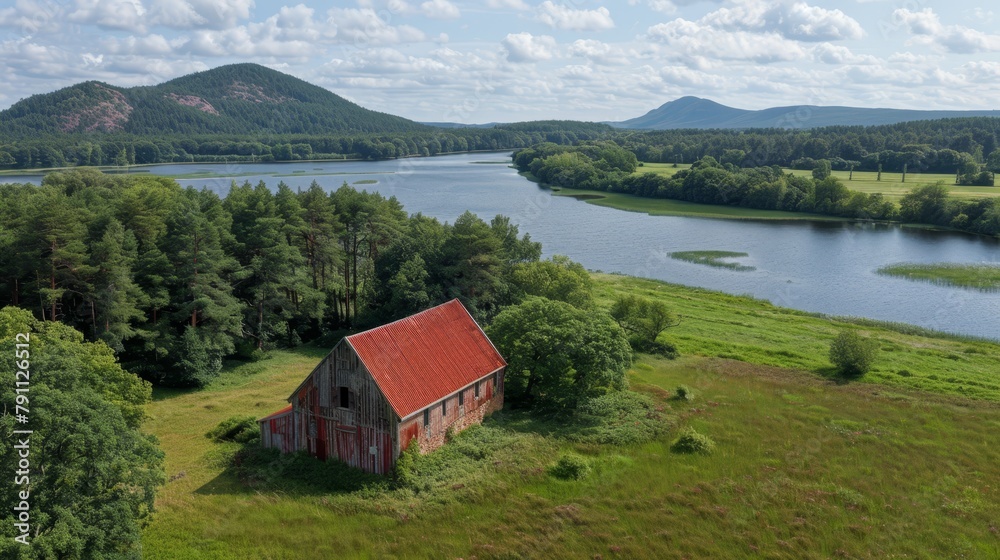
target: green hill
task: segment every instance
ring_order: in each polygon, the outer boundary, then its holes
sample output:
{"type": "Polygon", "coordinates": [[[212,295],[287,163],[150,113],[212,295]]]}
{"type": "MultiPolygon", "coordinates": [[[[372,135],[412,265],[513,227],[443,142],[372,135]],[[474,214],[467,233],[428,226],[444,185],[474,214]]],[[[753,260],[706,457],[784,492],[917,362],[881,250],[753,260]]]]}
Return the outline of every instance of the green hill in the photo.
{"type": "Polygon", "coordinates": [[[31,96],[0,112],[0,136],[27,137],[40,134],[105,133],[123,132],[137,135],[194,134],[293,134],[380,133],[425,130],[429,127],[403,118],[366,109],[327,90],[286,74],[259,65],[246,63],[230,65],[181,77],[158,85],[123,88],[95,81],[85,82],[50,93],[31,96]]]}

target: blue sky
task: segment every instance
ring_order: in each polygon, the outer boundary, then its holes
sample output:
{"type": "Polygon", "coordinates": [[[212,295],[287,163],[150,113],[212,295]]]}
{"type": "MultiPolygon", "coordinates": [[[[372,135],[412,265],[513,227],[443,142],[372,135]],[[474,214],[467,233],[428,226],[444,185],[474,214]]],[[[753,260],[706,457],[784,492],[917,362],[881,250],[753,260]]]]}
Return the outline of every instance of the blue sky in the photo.
{"type": "Polygon", "coordinates": [[[804,104],[931,109],[1000,109],[1000,11],[987,2],[902,0],[829,2],[824,0],[630,0],[618,2],[579,0],[362,0],[333,3],[238,0],[8,0],[0,3],[0,109],[21,98],[92,79],[122,86],[144,85],[233,62],[257,62],[318,84],[364,106],[422,121],[490,122],[541,119],[618,120],[637,116],[679,96],[695,95],[745,109],[804,104]]]}

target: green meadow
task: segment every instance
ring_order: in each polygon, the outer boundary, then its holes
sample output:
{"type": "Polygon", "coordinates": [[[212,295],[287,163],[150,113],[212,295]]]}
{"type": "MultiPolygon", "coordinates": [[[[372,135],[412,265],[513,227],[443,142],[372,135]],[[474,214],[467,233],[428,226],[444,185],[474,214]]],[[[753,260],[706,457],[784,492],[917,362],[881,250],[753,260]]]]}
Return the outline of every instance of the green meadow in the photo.
{"type": "Polygon", "coordinates": [[[287,468],[266,484],[243,479],[230,468],[231,445],[212,442],[203,434],[223,420],[236,414],[262,416],[285,405],[285,398],[328,350],[310,347],[274,352],[262,362],[232,366],[210,386],[199,391],[156,390],[145,428],[160,438],[170,482],[160,490],[155,517],[144,533],[144,557],[156,559],[330,558],[809,558],[1000,558],[1000,451],[992,436],[1000,427],[1000,344],[929,332],[914,327],[825,317],[779,308],[763,301],[624,276],[594,274],[597,301],[605,307],[624,292],[662,300],[681,316],[681,324],[660,335],[680,348],[683,358],[672,361],[639,354],[630,373],[631,388],[654,401],[662,432],[646,443],[617,446],[573,439],[559,423],[506,410],[419,461],[418,484],[401,489],[384,481],[333,490],[287,468]],[[844,384],[835,377],[826,356],[831,339],[843,329],[854,329],[878,342],[882,352],[872,371],[859,381],[844,384]],[[670,447],[681,427],[692,427],[717,443],[711,455],[674,453],[670,447]],[[585,458],[591,473],[579,480],[562,480],[550,475],[552,465],[567,451],[585,458]],[[693,389],[693,400],[675,398],[675,389],[682,384],[693,389]]]}
{"type": "MultiPolygon", "coordinates": [[[[1000,196],[1000,188],[996,187],[977,186],[961,186],[955,185],[955,174],[930,174],[910,173],[906,174],[906,183],[902,182],[902,173],[895,173],[883,172],[881,181],[877,180],[879,173],[871,171],[854,171],[852,180],[849,171],[838,171],[832,171],[833,176],[841,180],[849,189],[869,193],[881,193],[886,199],[898,202],[900,198],[915,187],[939,182],[943,182],[948,188],[950,195],[958,199],[971,200],[1000,196]]],[[[811,170],[800,170],[784,169],[785,172],[803,176],[811,176],[811,170]]]]}

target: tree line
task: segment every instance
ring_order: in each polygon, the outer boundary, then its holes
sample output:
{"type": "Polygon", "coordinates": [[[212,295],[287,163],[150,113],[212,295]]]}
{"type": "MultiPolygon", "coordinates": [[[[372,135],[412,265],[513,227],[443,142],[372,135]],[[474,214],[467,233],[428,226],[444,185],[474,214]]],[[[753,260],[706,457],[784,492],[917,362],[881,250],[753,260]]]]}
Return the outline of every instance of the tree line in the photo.
{"type": "Polygon", "coordinates": [[[0,184],[0,252],[10,257],[0,261],[0,304],[26,308],[41,320],[62,322],[115,349],[125,366],[153,382],[172,385],[200,385],[214,377],[227,357],[253,359],[272,348],[295,345],[342,330],[378,325],[457,297],[477,319],[487,320],[524,294],[515,274],[519,264],[538,262],[542,248],[501,215],[487,222],[468,212],[449,224],[418,214],[409,217],[397,200],[343,186],[329,194],[316,184],[297,192],[280,182],[273,191],[263,183],[234,185],[224,198],[206,190],[185,189],[166,178],[106,175],[91,169],[46,175],[41,185],[0,184]]]}
{"type": "Polygon", "coordinates": [[[369,160],[417,156],[431,156],[444,153],[522,148],[546,141],[568,144],[597,138],[611,128],[603,125],[572,127],[555,126],[544,122],[489,128],[432,129],[381,134],[233,136],[223,135],[167,135],[152,137],[123,134],[41,136],[32,138],[5,139],[0,135],[0,169],[25,169],[76,166],[123,166],[161,163],[194,162],[220,163],[289,161],[329,159],[364,159],[369,160]]]}
{"type": "Polygon", "coordinates": [[[731,162],[721,163],[711,156],[705,156],[671,176],[652,173],[635,173],[637,163],[633,153],[611,142],[598,142],[566,147],[549,143],[514,152],[513,163],[521,172],[529,172],[544,183],[561,187],[623,193],[642,197],[675,199],[699,203],[735,206],[758,209],[804,212],[860,219],[891,220],[947,226],[987,235],[1000,235],[1000,199],[969,201],[952,199],[943,183],[916,188],[902,198],[899,205],[887,200],[879,193],[866,193],[850,190],[838,179],[832,176],[830,163],[816,166],[811,177],[797,176],[783,172],[779,166],[739,167],[731,162]]]}

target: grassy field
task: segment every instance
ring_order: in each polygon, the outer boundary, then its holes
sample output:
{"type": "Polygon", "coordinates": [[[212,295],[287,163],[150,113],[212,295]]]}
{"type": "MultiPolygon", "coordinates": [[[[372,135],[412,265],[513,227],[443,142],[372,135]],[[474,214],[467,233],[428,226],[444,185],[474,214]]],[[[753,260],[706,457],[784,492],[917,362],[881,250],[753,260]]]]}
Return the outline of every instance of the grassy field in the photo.
{"type": "MultiPolygon", "coordinates": [[[[855,171],[850,181],[850,171],[833,171],[833,176],[842,180],[849,189],[869,193],[881,193],[888,199],[896,201],[914,187],[934,183],[940,181],[947,185],[952,196],[967,200],[1000,196],[1000,187],[976,187],[955,185],[955,174],[930,174],[908,173],[906,182],[902,183],[902,173],[882,172],[882,181],[877,181],[877,171],[855,171]]],[[[675,169],[672,164],[660,163],[644,163],[642,167],[637,168],[635,174],[650,172],[667,176],[671,176],[681,169],[690,168],[689,164],[680,165],[675,169]]],[[[811,177],[812,170],[797,170],[786,168],[782,171],[796,175],[811,177]]]]}
{"type": "MultiPolygon", "coordinates": [[[[970,200],[1000,196],[1000,187],[984,187],[962,186],[955,185],[955,174],[926,174],[908,173],[905,184],[902,180],[902,174],[882,172],[882,181],[877,181],[877,172],[861,171],[854,171],[853,180],[848,180],[850,173],[846,171],[833,171],[833,176],[840,178],[849,189],[869,193],[882,193],[885,198],[896,202],[914,187],[930,184],[941,181],[948,187],[950,195],[958,199],[970,200]]],[[[797,175],[810,176],[812,172],[808,170],[799,170],[785,169],[784,171],[797,175]]]]}
{"type": "Polygon", "coordinates": [[[952,263],[923,264],[917,263],[901,263],[880,268],[877,272],[882,274],[929,282],[937,284],[956,286],[991,292],[1000,290],[1000,266],[994,265],[975,265],[952,263]]]}
{"type": "Polygon", "coordinates": [[[665,334],[685,355],[675,362],[641,355],[630,373],[631,387],[654,398],[667,414],[669,426],[691,426],[716,440],[714,455],[681,455],[669,451],[676,429],[648,443],[621,447],[573,443],[550,434],[545,425],[505,411],[469,438],[465,433],[450,445],[459,448],[483,440],[503,441],[477,462],[466,458],[462,469],[443,466],[421,492],[364,487],[351,492],[279,491],[244,486],[217,458],[226,446],[209,441],[203,433],[234,414],[263,415],[276,409],[327,350],[310,348],[275,353],[265,361],[232,369],[210,387],[200,391],[157,390],[146,429],[160,437],[171,481],[160,491],[155,517],[144,533],[144,557],[156,559],[331,558],[790,558],[1000,558],[1000,451],[992,436],[1000,427],[1000,384],[996,371],[1000,345],[955,337],[927,337],[811,316],[750,299],[615,275],[595,275],[598,300],[606,306],[620,292],[662,299],[684,319],[665,334]],[[842,328],[857,328],[880,342],[882,356],[864,382],[844,384],[831,380],[826,351],[833,336],[842,328]],[[547,468],[566,450],[586,456],[594,471],[581,481],[563,481],[547,475],[547,468]],[[692,402],[671,397],[680,383],[695,389],[692,402]]]}

